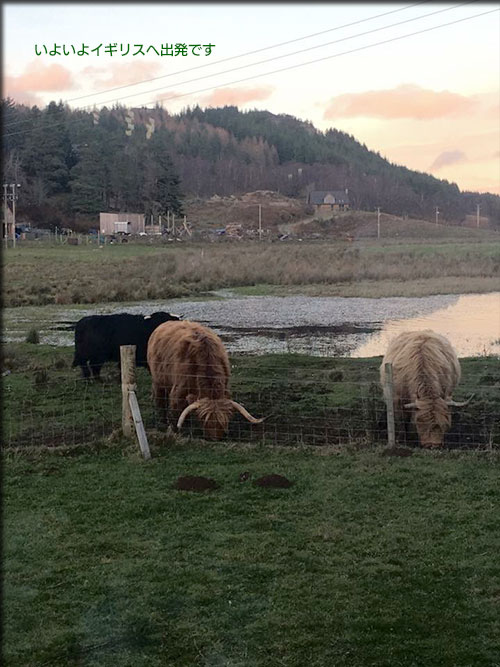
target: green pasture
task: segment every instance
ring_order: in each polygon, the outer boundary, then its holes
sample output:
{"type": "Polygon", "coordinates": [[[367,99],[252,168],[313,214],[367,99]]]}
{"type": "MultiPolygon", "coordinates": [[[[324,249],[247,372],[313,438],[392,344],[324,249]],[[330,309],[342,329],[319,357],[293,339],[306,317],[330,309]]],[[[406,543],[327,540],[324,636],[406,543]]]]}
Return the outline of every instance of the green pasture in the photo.
{"type": "Polygon", "coordinates": [[[500,648],[500,563],[498,455],[493,452],[416,452],[408,458],[382,456],[379,449],[281,448],[224,443],[216,444],[166,440],[152,442],[153,460],[142,462],[134,445],[102,442],[81,452],[8,453],[4,455],[3,526],[3,664],[9,667],[75,666],[102,667],[194,667],[198,666],[373,667],[496,667],[500,648]],[[200,494],[173,489],[176,479],[184,475],[202,475],[216,480],[220,488],[200,494]],[[288,489],[259,488],[252,481],[271,472],[284,475],[294,484],[288,489]]]}

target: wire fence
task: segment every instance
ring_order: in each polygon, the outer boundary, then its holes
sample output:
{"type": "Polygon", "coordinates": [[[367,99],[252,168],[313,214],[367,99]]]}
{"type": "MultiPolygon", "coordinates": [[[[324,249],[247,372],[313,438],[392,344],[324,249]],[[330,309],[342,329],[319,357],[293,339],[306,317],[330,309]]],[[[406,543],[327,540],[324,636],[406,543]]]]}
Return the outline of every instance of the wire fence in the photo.
{"type": "MultiPolygon", "coordinates": [[[[256,356],[241,356],[234,365],[230,384],[232,397],[254,416],[266,418],[261,424],[252,424],[236,411],[232,416],[224,440],[232,442],[260,442],[279,445],[379,445],[387,443],[387,413],[376,367],[357,366],[355,377],[349,377],[344,368],[336,368],[334,359],[315,358],[311,368],[303,357],[295,360],[295,355],[279,355],[275,363],[267,357],[265,367],[256,356]]],[[[6,371],[3,378],[4,396],[3,447],[9,448],[79,446],[106,438],[122,429],[122,393],[119,369],[112,365],[104,367],[101,383],[81,378],[77,369],[71,369],[59,360],[42,368],[6,371]]],[[[464,378],[454,395],[455,400],[464,400],[473,392],[474,399],[465,407],[451,409],[451,425],[444,437],[443,446],[450,448],[500,448],[500,383],[486,375],[486,381],[480,383],[464,378]]],[[[136,393],[146,433],[166,431],[166,426],[153,399],[151,377],[147,369],[139,368],[136,374],[136,393]]],[[[397,411],[395,421],[396,445],[418,446],[420,440],[408,410],[404,419],[397,411]]],[[[194,412],[186,418],[181,430],[182,437],[203,438],[203,428],[194,412]]]]}

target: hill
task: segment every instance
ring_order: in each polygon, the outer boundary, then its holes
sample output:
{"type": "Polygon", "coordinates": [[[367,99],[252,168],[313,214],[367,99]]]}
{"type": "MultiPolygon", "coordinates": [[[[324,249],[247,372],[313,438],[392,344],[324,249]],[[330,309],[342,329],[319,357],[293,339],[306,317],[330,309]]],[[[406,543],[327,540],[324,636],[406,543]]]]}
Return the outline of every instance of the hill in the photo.
{"type": "Polygon", "coordinates": [[[52,102],[43,110],[21,106],[7,100],[1,104],[5,130],[3,146],[5,177],[22,184],[22,197],[19,202],[19,215],[39,224],[64,226],[81,220],[94,226],[99,211],[142,211],[151,216],[170,210],[181,214],[183,197],[208,199],[214,196],[227,197],[260,190],[273,191],[303,201],[310,190],[317,189],[348,189],[353,209],[372,210],[378,205],[387,214],[433,220],[436,205],[440,210],[440,220],[458,223],[474,212],[478,203],[490,226],[500,227],[500,197],[492,194],[462,193],[455,184],[393,164],[349,135],[333,128],[323,133],[309,123],[285,114],[276,115],[266,111],[240,111],[235,107],[188,109],[174,116],[161,107],[132,109],[119,106],[93,113],[76,110],[52,102]]]}

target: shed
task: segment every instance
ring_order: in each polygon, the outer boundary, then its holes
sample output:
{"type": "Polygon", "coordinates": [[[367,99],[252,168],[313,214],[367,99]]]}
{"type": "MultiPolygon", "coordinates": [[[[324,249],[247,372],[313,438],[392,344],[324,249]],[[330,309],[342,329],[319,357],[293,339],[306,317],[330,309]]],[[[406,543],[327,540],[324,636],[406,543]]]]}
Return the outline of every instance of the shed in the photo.
{"type": "Polygon", "coordinates": [[[145,214],[124,212],[116,213],[104,213],[100,212],[100,232],[104,235],[111,235],[116,233],[123,232],[134,234],[145,232],[145,214]]]}

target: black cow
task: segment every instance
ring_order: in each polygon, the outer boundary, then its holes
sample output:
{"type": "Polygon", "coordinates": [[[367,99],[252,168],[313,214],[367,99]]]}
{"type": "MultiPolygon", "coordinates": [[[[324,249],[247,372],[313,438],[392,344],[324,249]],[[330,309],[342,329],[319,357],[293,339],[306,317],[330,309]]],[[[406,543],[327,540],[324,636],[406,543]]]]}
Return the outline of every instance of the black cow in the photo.
{"type": "Polygon", "coordinates": [[[138,366],[147,366],[147,346],[150,335],[156,327],[167,321],[181,319],[177,316],[164,312],[157,312],[147,316],[122,313],[113,315],[96,315],[84,317],[75,324],[75,352],[72,367],[80,366],[84,378],[89,378],[91,373],[95,380],[99,380],[102,366],[106,361],[114,361],[120,363],[120,345],[136,345],[136,362],[138,366]]]}

